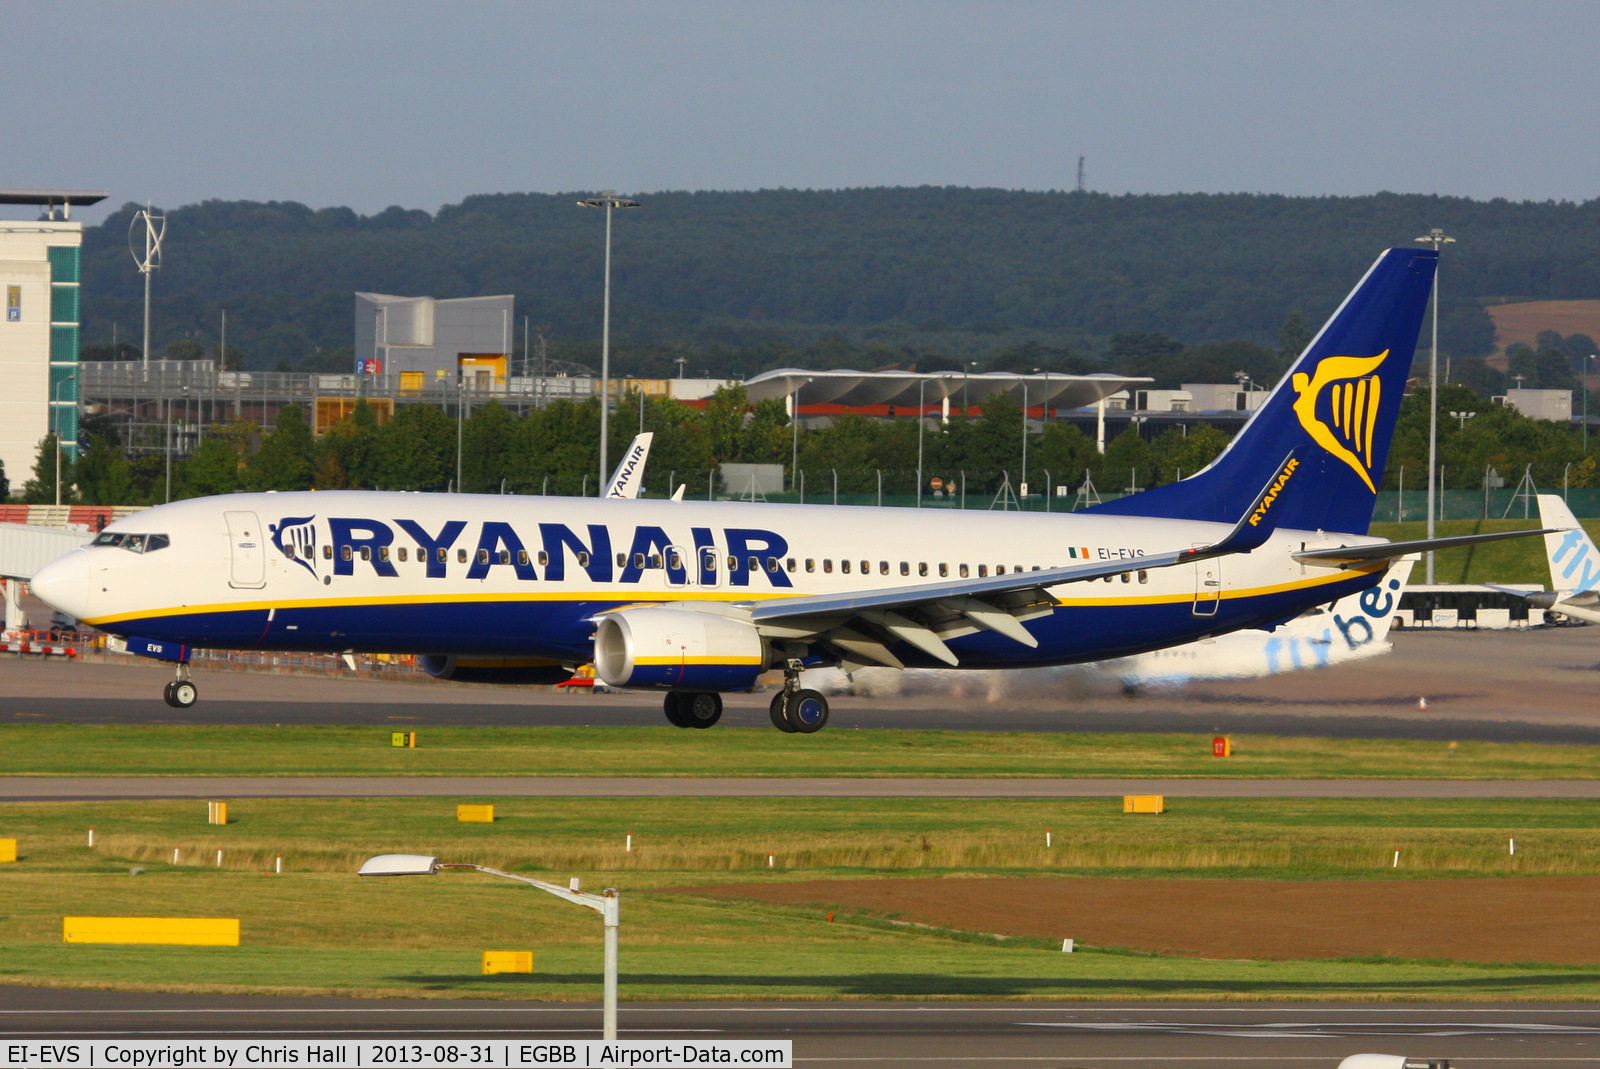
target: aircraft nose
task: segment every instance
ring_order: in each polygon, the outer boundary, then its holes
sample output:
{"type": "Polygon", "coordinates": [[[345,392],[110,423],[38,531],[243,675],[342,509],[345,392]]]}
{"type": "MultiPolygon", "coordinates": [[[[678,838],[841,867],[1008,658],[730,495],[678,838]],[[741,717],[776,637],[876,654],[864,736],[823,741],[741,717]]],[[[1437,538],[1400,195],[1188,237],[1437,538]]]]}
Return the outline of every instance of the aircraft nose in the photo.
{"type": "Polygon", "coordinates": [[[30,585],[35,595],[53,608],[75,619],[81,619],[89,615],[91,572],[87,553],[82,550],[75,550],[47,564],[31,578],[30,585]]]}

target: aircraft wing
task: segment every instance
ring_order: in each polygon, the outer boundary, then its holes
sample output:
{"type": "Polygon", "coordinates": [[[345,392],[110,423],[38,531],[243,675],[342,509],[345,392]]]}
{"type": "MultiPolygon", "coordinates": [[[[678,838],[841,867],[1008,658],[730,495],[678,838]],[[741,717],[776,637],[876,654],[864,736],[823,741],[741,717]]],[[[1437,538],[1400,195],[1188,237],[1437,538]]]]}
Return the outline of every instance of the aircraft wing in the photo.
{"type": "Polygon", "coordinates": [[[636,436],[624,454],[602,495],[603,498],[637,499],[643,481],[645,466],[653,438],[653,432],[645,432],[636,436]]]}
{"type": "Polygon", "coordinates": [[[1297,465],[1292,452],[1274,473],[1249,510],[1223,539],[1209,545],[1150,555],[1002,575],[893,588],[794,598],[757,604],[750,608],[751,619],[766,637],[799,639],[817,637],[869,662],[904,667],[876,635],[877,631],[908,643],[950,665],[959,662],[944,640],[988,629],[1033,648],[1038,643],[1020,621],[1050,612],[1056,603],[1046,587],[1102,579],[1132,571],[1170,567],[1252,550],[1265,543],[1275,528],[1270,507],[1297,465]],[[856,626],[857,621],[870,625],[867,630],[856,626]]]}
{"type": "Polygon", "coordinates": [[[1341,565],[1396,558],[1410,554],[1467,545],[1472,545],[1509,539],[1554,533],[1556,528],[1524,531],[1496,532],[1399,542],[1388,542],[1310,550],[1292,554],[1295,560],[1315,564],[1324,563],[1341,565]]]}

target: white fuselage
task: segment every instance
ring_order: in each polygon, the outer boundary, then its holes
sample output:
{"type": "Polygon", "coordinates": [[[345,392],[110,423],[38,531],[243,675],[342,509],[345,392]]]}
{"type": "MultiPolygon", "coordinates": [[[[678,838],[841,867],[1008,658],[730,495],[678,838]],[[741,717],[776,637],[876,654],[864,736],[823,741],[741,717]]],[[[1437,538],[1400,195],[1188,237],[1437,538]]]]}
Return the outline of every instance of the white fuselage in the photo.
{"type": "MultiPolygon", "coordinates": [[[[1102,515],[368,492],[248,493],[190,500],[145,510],[109,526],[108,535],[142,535],[141,552],[110,544],[85,546],[81,562],[53,564],[46,601],[110,633],[203,647],[471,654],[587,661],[597,615],[623,607],[674,602],[748,604],[775,598],[881,590],[1084,562],[1126,561],[1128,570],[1110,579],[1055,585],[1053,610],[1026,623],[1040,644],[1034,649],[987,632],[959,640],[962,667],[1073,663],[1139,653],[1243,628],[1269,625],[1377,583],[1386,561],[1345,570],[1296,562],[1291,552],[1336,544],[1320,533],[1280,530],[1250,553],[1142,571],[1141,557],[1214,542],[1228,533],[1225,524],[1102,515]],[[149,550],[154,535],[166,536],[166,547],[149,550]]],[[[906,664],[933,664],[909,650],[906,664]]],[[[1341,535],[1346,545],[1378,540],[1341,535]]]]}

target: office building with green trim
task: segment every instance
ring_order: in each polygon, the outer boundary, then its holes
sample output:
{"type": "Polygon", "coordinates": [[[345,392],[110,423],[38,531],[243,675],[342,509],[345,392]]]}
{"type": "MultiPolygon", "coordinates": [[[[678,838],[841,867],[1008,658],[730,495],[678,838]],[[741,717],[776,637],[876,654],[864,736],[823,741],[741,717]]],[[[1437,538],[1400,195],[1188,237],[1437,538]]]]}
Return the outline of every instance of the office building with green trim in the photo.
{"type": "Polygon", "coordinates": [[[94,204],[108,196],[105,191],[0,188],[0,205],[34,206],[33,219],[0,219],[0,458],[14,487],[28,479],[41,440],[56,431],[69,455],[76,455],[78,439],[79,387],[78,366],[79,354],[82,223],[70,221],[71,206],[94,204]]]}

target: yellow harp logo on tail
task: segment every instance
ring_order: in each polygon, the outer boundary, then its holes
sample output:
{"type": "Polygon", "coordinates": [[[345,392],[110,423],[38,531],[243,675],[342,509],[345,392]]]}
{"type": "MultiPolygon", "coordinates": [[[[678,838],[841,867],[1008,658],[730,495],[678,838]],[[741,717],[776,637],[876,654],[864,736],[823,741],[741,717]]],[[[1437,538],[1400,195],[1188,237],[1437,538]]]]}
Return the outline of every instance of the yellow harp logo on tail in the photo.
{"type": "Polygon", "coordinates": [[[1373,442],[1381,398],[1381,381],[1376,371],[1389,356],[1389,349],[1369,358],[1338,356],[1326,358],[1319,362],[1314,377],[1301,372],[1293,375],[1292,386],[1298,396],[1293,408],[1302,426],[1317,444],[1352,467],[1372,492],[1376,491],[1371,475],[1373,442]],[[1327,422],[1318,413],[1320,398],[1326,389],[1329,400],[1327,422]]]}

